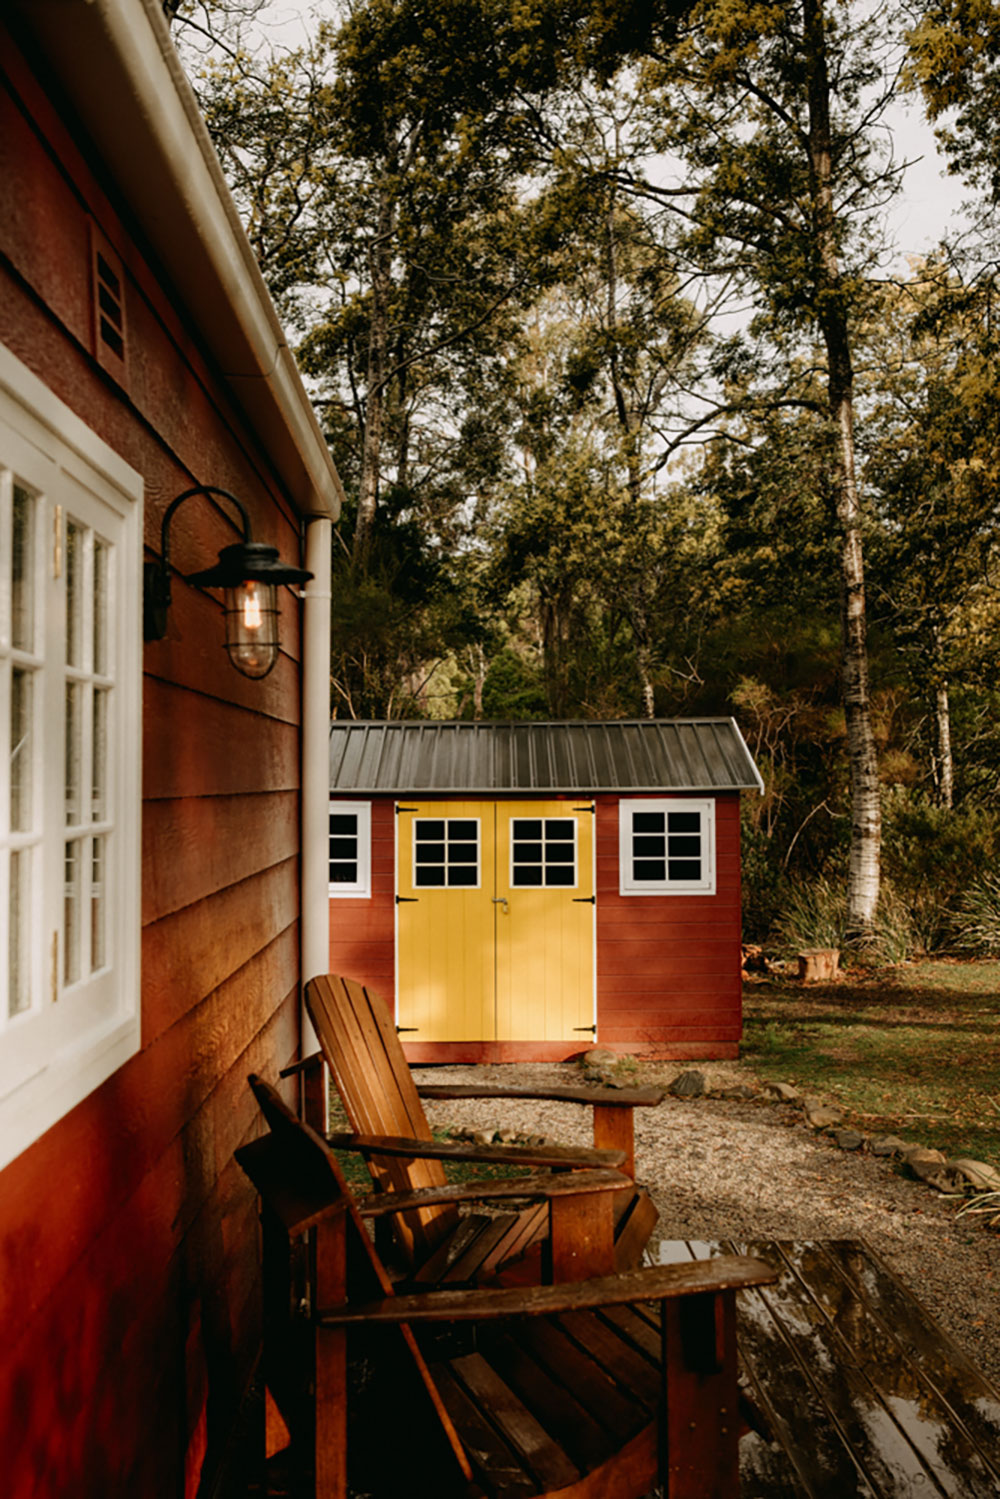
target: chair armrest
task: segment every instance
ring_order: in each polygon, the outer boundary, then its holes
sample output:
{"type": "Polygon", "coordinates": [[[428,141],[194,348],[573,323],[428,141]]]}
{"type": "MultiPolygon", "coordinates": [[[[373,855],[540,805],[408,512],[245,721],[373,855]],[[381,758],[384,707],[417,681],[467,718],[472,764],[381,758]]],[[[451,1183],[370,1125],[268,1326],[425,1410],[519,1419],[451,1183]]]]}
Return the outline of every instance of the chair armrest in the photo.
{"type": "Polygon", "coordinates": [[[316,1051],[309,1056],[287,1066],[279,1072],[279,1078],[284,1079],[321,1064],[324,1059],[322,1051],[316,1051]]]}
{"type": "Polygon", "coordinates": [[[743,1256],[730,1255],[656,1267],[578,1282],[563,1282],[553,1285],[465,1291],[438,1291],[389,1298],[357,1306],[345,1306],[320,1310],[318,1320],[325,1325],[420,1323],[493,1320],[498,1318],[552,1315],[565,1312],[724,1291],[773,1283],[778,1277],[773,1268],[762,1261],[743,1256]]]}
{"type": "Polygon", "coordinates": [[[483,1098],[504,1099],[542,1099],[577,1103],[589,1106],[596,1105],[618,1107],[656,1106],[666,1097],[664,1090],[653,1087],[630,1088],[560,1085],[543,1086],[454,1084],[417,1084],[418,1095],[423,1098],[436,1099],[483,1098]]]}
{"type": "Polygon", "coordinates": [[[500,1179],[484,1179],[417,1189],[412,1191],[389,1191],[370,1194],[356,1199],[356,1206],[362,1217],[377,1217],[421,1207],[497,1199],[516,1198],[540,1201],[556,1197],[611,1191],[620,1191],[633,1185],[629,1178],[614,1170],[587,1170],[500,1179]]]}
{"type": "Polygon", "coordinates": [[[625,1161],[625,1152],[621,1150],[607,1150],[566,1146],[486,1145],[422,1140],[404,1137],[335,1133],[326,1137],[330,1148],[401,1157],[529,1166],[550,1166],[554,1168],[617,1168],[625,1161]]]}

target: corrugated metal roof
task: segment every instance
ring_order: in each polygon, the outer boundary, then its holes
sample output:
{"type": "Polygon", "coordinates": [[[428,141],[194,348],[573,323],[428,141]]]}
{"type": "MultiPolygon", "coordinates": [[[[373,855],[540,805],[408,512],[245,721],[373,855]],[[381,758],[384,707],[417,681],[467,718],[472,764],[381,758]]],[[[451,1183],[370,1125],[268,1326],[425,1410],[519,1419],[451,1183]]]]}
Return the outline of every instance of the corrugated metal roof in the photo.
{"type": "Polygon", "coordinates": [[[733,718],[622,721],[504,722],[369,721],[335,720],[330,728],[330,790],[345,793],[547,793],[763,790],[762,781],[733,718]]]}

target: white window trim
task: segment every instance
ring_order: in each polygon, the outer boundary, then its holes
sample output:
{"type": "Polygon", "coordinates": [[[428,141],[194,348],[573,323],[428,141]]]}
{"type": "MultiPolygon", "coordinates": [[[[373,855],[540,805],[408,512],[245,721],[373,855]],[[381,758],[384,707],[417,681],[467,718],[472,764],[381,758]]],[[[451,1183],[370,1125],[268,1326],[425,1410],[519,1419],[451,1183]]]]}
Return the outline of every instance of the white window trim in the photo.
{"type": "MultiPolygon", "coordinates": [[[[329,813],[348,813],[357,815],[357,850],[358,880],[352,883],[329,882],[328,889],[331,898],[370,898],[372,893],[371,884],[371,801],[348,801],[330,798],[329,813]]],[[[329,869],[329,844],[327,863],[329,869]]]]}
{"type": "Polygon", "coordinates": [[[654,895],[714,895],[716,891],[716,860],[715,799],[687,799],[664,797],[652,798],[621,799],[619,803],[619,893],[623,896],[654,895]],[[667,812],[697,812],[701,819],[702,857],[702,878],[697,881],[664,880],[660,881],[645,881],[632,878],[632,815],[644,811],[667,812]]]}
{"type": "MultiPolygon", "coordinates": [[[[140,963],[142,679],[141,642],[143,479],[9,350],[0,345],[0,418],[11,428],[18,447],[30,457],[23,479],[59,504],[61,495],[82,486],[117,515],[120,586],[128,590],[127,629],[116,633],[116,691],[120,702],[114,718],[115,745],[115,895],[111,930],[114,1008],[72,1043],[60,1048],[57,1038],[42,1067],[30,1070],[0,1098],[0,1170],[13,1160],[135,1054],[141,1046],[140,963]]],[[[17,1046],[32,1017],[14,1017],[0,1032],[0,1046],[17,1046]]],[[[44,923],[61,929],[61,918],[46,909],[44,923]]]]}
{"type": "MultiPolygon", "coordinates": [[[[418,889],[425,895],[443,891],[465,892],[483,889],[483,837],[482,820],[479,816],[471,817],[448,814],[441,816],[421,812],[413,821],[411,839],[411,888],[418,889]],[[418,864],[416,859],[417,843],[417,826],[422,821],[439,821],[444,821],[446,825],[454,821],[468,821],[476,823],[476,845],[477,849],[476,880],[474,884],[451,884],[447,882],[442,885],[419,885],[417,881],[418,864]]],[[[446,829],[445,841],[446,849],[449,841],[448,834],[446,829]]],[[[450,868],[446,856],[445,871],[450,868]]]]}
{"type": "Polygon", "coordinates": [[[542,816],[537,819],[519,813],[508,818],[509,865],[508,870],[508,885],[511,890],[530,892],[543,890],[566,891],[580,888],[579,829],[577,816],[570,814],[555,814],[551,816],[542,816]],[[569,884],[549,884],[547,880],[538,885],[515,885],[514,878],[515,867],[514,858],[514,823],[520,820],[540,820],[543,825],[542,845],[543,849],[543,861],[541,867],[544,875],[549,870],[544,860],[545,839],[544,834],[544,824],[548,821],[557,821],[568,822],[572,825],[573,835],[573,882],[569,884]]]}

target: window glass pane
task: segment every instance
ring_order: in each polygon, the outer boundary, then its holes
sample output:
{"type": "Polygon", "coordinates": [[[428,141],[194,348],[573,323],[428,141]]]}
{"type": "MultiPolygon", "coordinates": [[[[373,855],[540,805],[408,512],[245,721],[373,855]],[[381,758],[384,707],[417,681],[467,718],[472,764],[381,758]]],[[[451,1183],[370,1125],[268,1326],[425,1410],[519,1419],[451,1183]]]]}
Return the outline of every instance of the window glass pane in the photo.
{"type": "Polygon", "coordinates": [[[66,527],[66,663],[72,666],[82,666],[82,585],[84,529],[70,518],[66,527]]]}
{"type": "Polygon", "coordinates": [[[549,844],[546,849],[546,865],[575,865],[575,845],[561,843],[559,844],[549,844]]]}
{"type": "Polygon", "coordinates": [[[75,982],[80,977],[80,898],[82,840],[76,840],[66,842],[64,860],[64,982],[68,984],[75,982]]]}
{"type": "Polygon", "coordinates": [[[573,843],[575,839],[575,825],[570,819],[547,819],[545,825],[545,837],[547,842],[566,842],[573,843]]]}
{"type": "Polygon", "coordinates": [[[100,539],[95,537],[93,552],[93,671],[104,676],[108,673],[108,634],[107,629],[108,607],[108,560],[110,548],[100,539]]]}
{"type": "Polygon", "coordinates": [[[512,885],[516,887],[542,887],[542,869],[540,865],[527,865],[519,867],[515,867],[512,873],[512,885]]]}
{"type": "Polygon", "coordinates": [[[569,865],[563,864],[561,865],[549,865],[545,870],[546,885],[550,887],[572,887],[575,883],[575,869],[569,865]]]}
{"type": "Polygon", "coordinates": [[[448,851],[448,864],[476,864],[478,859],[478,846],[474,843],[450,843],[448,851]]]}
{"type": "Polygon", "coordinates": [[[514,844],[513,855],[515,865],[531,863],[540,864],[542,860],[542,843],[530,843],[518,842],[514,844]]]}
{"type": "Polygon", "coordinates": [[[357,849],[357,839],[348,837],[331,837],[329,841],[329,852],[332,860],[355,860],[357,849]]]}
{"type": "Polygon", "coordinates": [[[634,812],[633,817],[633,832],[638,833],[663,833],[665,829],[665,815],[661,812],[634,812]]]}
{"type": "Polygon", "coordinates": [[[329,830],[331,835],[348,835],[357,836],[357,814],[351,813],[330,814],[329,823],[329,830]]]}
{"type": "Polygon", "coordinates": [[[701,860],[678,860],[670,859],[669,864],[669,876],[672,881],[698,881],[701,877],[701,860]]]}
{"type": "Polygon", "coordinates": [[[435,866],[422,866],[415,870],[414,886],[426,888],[431,887],[443,887],[445,883],[445,870],[443,865],[435,866]]]}
{"type": "Polygon", "coordinates": [[[12,1017],[29,1009],[31,1001],[30,984],[30,888],[31,850],[13,851],[10,856],[8,994],[8,1014],[12,1017]]]}
{"type": "Polygon", "coordinates": [[[420,843],[416,845],[415,855],[417,864],[443,864],[445,860],[445,843],[441,842],[432,842],[420,843]]]}
{"type": "Polygon", "coordinates": [[[668,829],[671,834],[678,833],[701,833],[701,818],[699,812],[670,812],[668,823],[668,829]]]}
{"type": "Polygon", "coordinates": [[[65,755],[65,819],[68,826],[78,824],[81,818],[80,797],[80,788],[82,749],[82,684],[75,682],[67,682],[66,687],[65,755]]]}
{"type": "Polygon", "coordinates": [[[448,819],[447,828],[447,834],[449,841],[469,840],[478,841],[478,825],[476,821],[471,819],[448,819]]]}
{"type": "Polygon", "coordinates": [[[473,819],[418,819],[414,826],[414,884],[426,887],[475,887],[478,883],[479,849],[478,822],[473,819]]]}
{"type": "Polygon", "coordinates": [[[542,839],[542,819],[513,819],[512,828],[512,835],[515,839],[538,840],[542,839]]]}
{"type": "Polygon", "coordinates": [[[666,839],[662,836],[647,835],[635,837],[633,841],[633,851],[636,857],[664,857],[666,853],[666,839]]]}
{"type": "Polygon", "coordinates": [[[358,865],[354,862],[331,862],[329,868],[329,882],[333,884],[356,884],[358,880],[358,865]]]}
{"type": "Polygon", "coordinates": [[[13,831],[29,831],[32,819],[32,736],[31,732],[33,687],[33,674],[15,667],[12,672],[11,691],[11,733],[10,826],[13,831]]]}
{"type": "Polygon", "coordinates": [[[636,859],[634,866],[634,879],[642,881],[664,881],[666,877],[666,864],[664,860],[642,860],[636,859]]]}
{"type": "Polygon", "coordinates": [[[105,889],[106,837],[97,835],[92,841],[90,904],[91,912],[91,970],[95,971],[104,966],[106,962],[106,896],[105,889]]]}
{"type": "Polygon", "coordinates": [[[415,838],[420,841],[438,840],[443,842],[445,835],[445,821],[441,819],[433,820],[418,820],[415,824],[415,838]]]}
{"type": "Polygon", "coordinates": [[[696,836],[670,836],[668,852],[671,858],[691,858],[700,859],[701,851],[701,838],[696,836]]]}
{"type": "Polygon", "coordinates": [[[34,597],[33,580],[34,534],[36,507],[33,497],[15,481],[13,489],[12,544],[12,642],[15,649],[30,651],[34,649],[34,597]]]}
{"type": "Polygon", "coordinates": [[[93,693],[92,752],[92,789],[91,816],[94,821],[103,821],[107,815],[107,729],[109,693],[108,689],[95,689],[93,693]]]}

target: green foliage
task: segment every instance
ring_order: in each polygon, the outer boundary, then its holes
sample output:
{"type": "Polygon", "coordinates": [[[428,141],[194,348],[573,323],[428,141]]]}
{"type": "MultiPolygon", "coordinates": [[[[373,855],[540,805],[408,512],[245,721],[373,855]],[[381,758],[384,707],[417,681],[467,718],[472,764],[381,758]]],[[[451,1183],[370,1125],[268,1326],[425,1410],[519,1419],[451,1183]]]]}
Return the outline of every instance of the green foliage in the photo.
{"type": "Polygon", "coordinates": [[[962,894],[954,923],[957,948],[982,956],[1000,956],[1000,877],[986,873],[974,880],[962,894]]]}
{"type": "Polygon", "coordinates": [[[924,792],[895,787],[883,797],[885,859],[898,901],[908,909],[915,948],[926,953],[953,945],[961,929],[960,912],[971,890],[976,887],[982,870],[996,864],[1000,853],[1000,817],[971,803],[954,809],[934,805],[924,792]]]}

